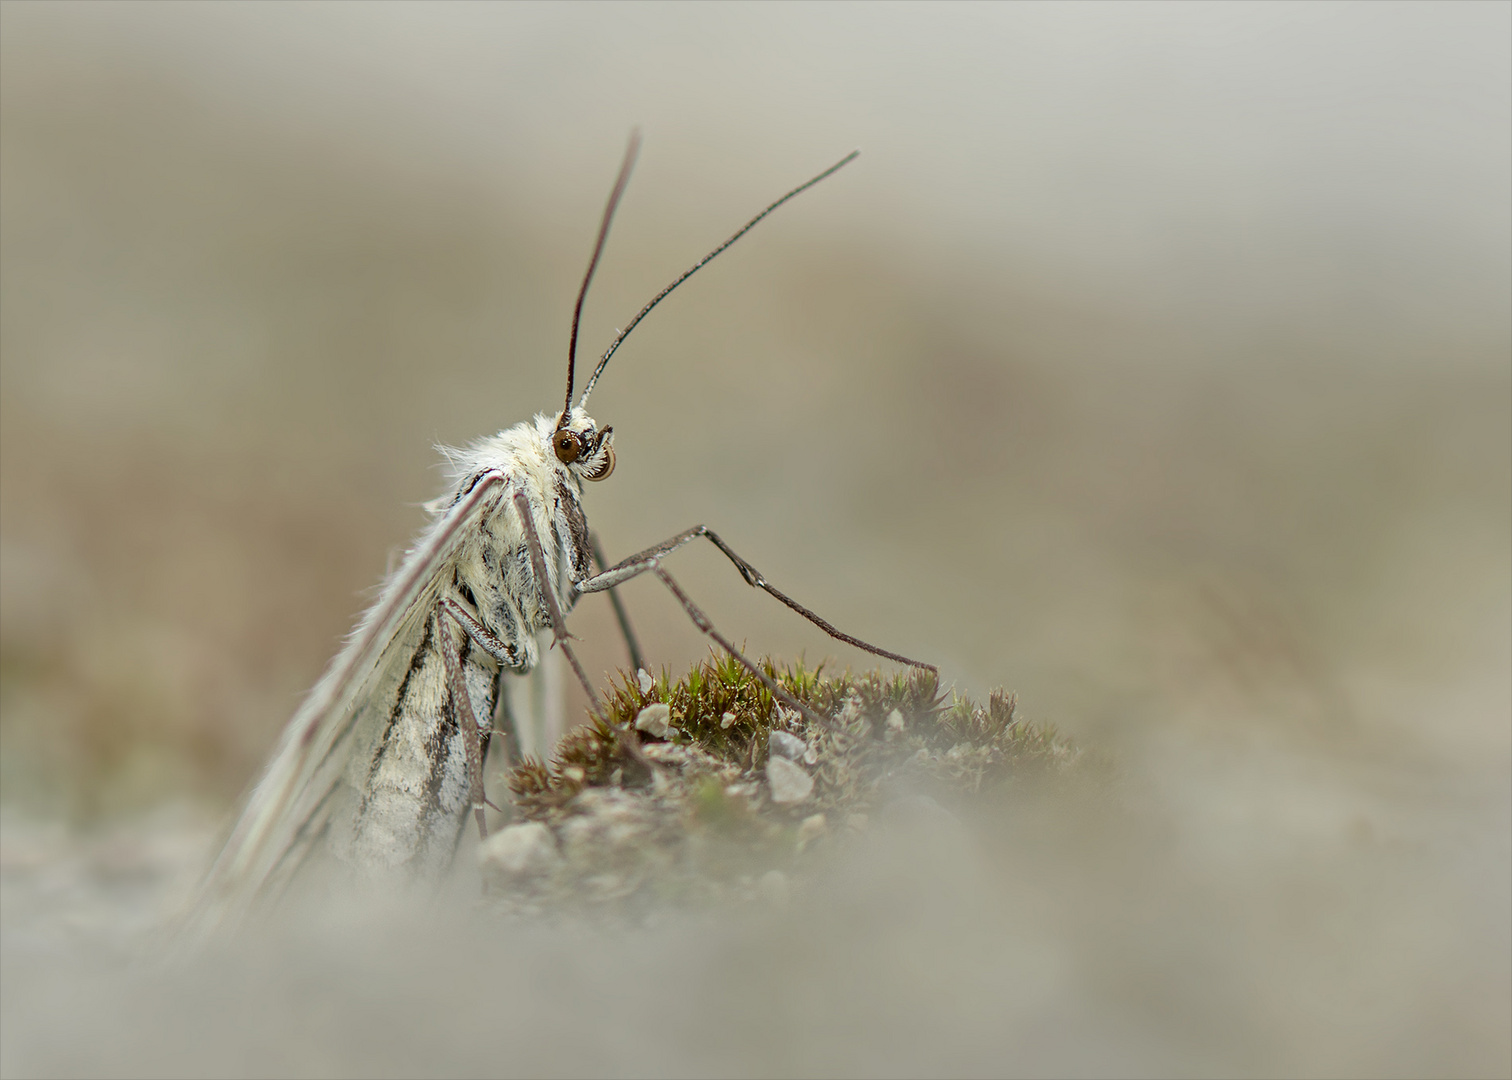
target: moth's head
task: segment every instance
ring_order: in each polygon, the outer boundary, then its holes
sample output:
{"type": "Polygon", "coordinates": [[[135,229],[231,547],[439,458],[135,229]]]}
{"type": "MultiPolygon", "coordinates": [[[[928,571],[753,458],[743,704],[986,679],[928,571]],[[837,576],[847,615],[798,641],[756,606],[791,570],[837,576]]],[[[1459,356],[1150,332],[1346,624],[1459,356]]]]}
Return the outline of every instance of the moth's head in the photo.
{"type": "Polygon", "coordinates": [[[558,461],[584,480],[597,481],[605,479],[613,472],[616,460],[613,448],[613,428],[608,426],[599,431],[594,421],[580,406],[564,417],[559,414],[550,439],[552,449],[558,461]]]}

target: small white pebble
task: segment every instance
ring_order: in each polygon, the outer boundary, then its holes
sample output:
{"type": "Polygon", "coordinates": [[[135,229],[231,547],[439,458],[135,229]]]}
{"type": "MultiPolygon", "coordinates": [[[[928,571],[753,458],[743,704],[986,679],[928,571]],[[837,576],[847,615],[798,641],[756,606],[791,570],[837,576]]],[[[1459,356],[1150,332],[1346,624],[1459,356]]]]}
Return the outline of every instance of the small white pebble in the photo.
{"type": "Polygon", "coordinates": [[[758,883],[758,888],[761,895],[767,902],[777,907],[784,907],[788,904],[790,890],[788,880],[781,870],[772,869],[762,875],[758,883]]]}
{"type": "Polygon", "coordinates": [[[802,759],[804,763],[811,766],[816,764],[818,760],[818,753],[816,749],[811,746],[804,753],[802,759]]]}
{"type": "Polygon", "coordinates": [[[772,752],[794,761],[801,760],[808,749],[806,743],[796,736],[786,732],[773,730],[769,735],[769,746],[772,752]]]}
{"type": "Polygon", "coordinates": [[[643,694],[648,693],[654,688],[655,683],[653,679],[644,668],[637,670],[637,679],[640,689],[643,694]]]}
{"type": "Polygon", "coordinates": [[[726,711],[722,713],[721,724],[721,729],[727,729],[733,725],[737,719],[736,714],[730,711],[726,711]]]}
{"type": "Polygon", "coordinates": [[[901,713],[898,709],[894,709],[889,712],[886,723],[888,728],[893,731],[902,732],[905,728],[905,722],[901,713]]]}
{"type": "Polygon", "coordinates": [[[766,774],[773,802],[780,804],[798,803],[807,799],[812,792],[813,780],[800,766],[782,757],[770,756],[766,766],[766,774]]]}
{"type": "Polygon", "coordinates": [[[825,815],[820,812],[804,819],[799,826],[796,845],[799,852],[803,851],[807,845],[826,831],[827,823],[825,815]]]}
{"type": "Polygon", "coordinates": [[[635,721],[635,728],[657,738],[663,738],[667,735],[670,725],[670,706],[665,703],[653,703],[642,708],[637,714],[635,721]]]}

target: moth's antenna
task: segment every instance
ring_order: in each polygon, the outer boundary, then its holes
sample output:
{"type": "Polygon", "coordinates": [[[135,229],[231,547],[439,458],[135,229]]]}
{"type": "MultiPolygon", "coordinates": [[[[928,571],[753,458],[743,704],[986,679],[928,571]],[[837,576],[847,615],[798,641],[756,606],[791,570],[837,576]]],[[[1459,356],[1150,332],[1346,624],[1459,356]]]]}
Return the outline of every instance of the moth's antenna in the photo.
{"type": "Polygon", "coordinates": [[[773,202],[653,297],[617,335],[601,359],[585,387],[579,405],[585,408],[588,397],[611,357],[629,334],[647,314],[673,291],[696,272],[731,245],[763,219],[786,202],[834,173],[860,155],[856,149],[833,165],[773,202]]]}
{"type": "Polygon", "coordinates": [[[638,129],[633,129],[627,149],[616,181],[606,206],[589,265],[578,294],[572,320],[569,347],[569,361],[564,409],[558,425],[558,430],[566,426],[574,387],[575,360],[581,312],[587,292],[603,250],[614,214],[625,189],[639,151],[641,137],[638,129]]]}

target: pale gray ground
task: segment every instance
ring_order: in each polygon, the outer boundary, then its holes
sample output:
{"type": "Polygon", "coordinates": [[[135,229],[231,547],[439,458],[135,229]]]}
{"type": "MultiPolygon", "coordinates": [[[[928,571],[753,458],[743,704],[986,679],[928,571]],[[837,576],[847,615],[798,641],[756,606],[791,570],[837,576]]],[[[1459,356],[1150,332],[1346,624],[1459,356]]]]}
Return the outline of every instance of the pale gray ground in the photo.
{"type": "MultiPolygon", "coordinates": [[[[858,7],[5,5],[0,14],[0,775],[4,798],[0,1069],[6,1076],[90,1073],[1226,1073],[1502,1075],[1512,1074],[1512,300],[1512,9],[1505,4],[858,7]],[[706,520],[781,587],[850,631],[931,660],[976,695],[1007,683],[1032,719],[1051,721],[1121,761],[1122,802],[1018,801],[945,837],[889,824],[774,910],[755,902],[639,926],[469,922],[467,894],[437,914],[312,914],[249,951],[171,975],[126,965],[156,913],[185,887],[212,834],[440,485],[431,442],[461,443],[558,404],[570,306],[616,162],[633,122],[648,140],[587,312],[590,352],[689,260],[777,193],[858,145],[862,159],[751,234],[637,330],[594,393],[595,418],[615,426],[619,468],[586,505],[612,556],[706,520]]],[[[828,655],[826,639],[747,588],[712,550],[687,553],[679,577],[752,653],[828,655]]],[[[681,671],[705,646],[651,581],[626,595],[655,659],[681,671]]],[[[605,604],[585,602],[572,620],[591,673],[622,661],[605,604]]]]}
{"type": "Polygon", "coordinates": [[[918,806],[880,816],[813,877],[789,875],[790,893],[706,908],[670,909],[645,922],[575,916],[502,921],[463,888],[424,911],[364,902],[298,913],[245,948],[166,971],[141,963],[142,934],[154,909],[180,894],[207,835],[190,821],[168,818],[73,845],[42,827],[5,823],[3,1010],[5,1075],[41,1075],[1193,1075],[1495,1075],[1504,1073],[1508,886],[1500,816],[1508,790],[1391,792],[1388,824],[1379,798],[1320,787],[1300,762],[1243,765],[1217,758],[1162,768],[1163,787],[1183,787],[1198,806],[1146,792],[1131,811],[1071,795],[1016,799],[990,820],[959,820],[918,806]],[[1293,772],[1287,811],[1230,799],[1223,821],[1198,819],[1224,807],[1199,796],[1203,783],[1241,790],[1293,772]]]}

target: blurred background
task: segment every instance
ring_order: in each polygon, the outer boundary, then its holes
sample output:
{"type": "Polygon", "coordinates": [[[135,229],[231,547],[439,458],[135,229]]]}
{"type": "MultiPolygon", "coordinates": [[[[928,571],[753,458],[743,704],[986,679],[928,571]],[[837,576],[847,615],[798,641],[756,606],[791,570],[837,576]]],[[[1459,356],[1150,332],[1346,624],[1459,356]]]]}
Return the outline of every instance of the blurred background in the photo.
{"type": "MultiPolygon", "coordinates": [[[[629,130],[647,140],[584,315],[589,357],[660,287],[771,199],[858,146],[861,159],[769,219],[650,316],[608,367],[591,412],[616,429],[618,472],[586,493],[588,516],[614,558],[706,521],[782,588],[856,635],[938,664],[963,693],[1016,689],[1024,712],[1116,757],[1135,827],[1115,842],[1099,813],[1056,806],[977,824],[972,853],[931,872],[974,897],[883,908],[878,923],[912,946],[907,965],[847,976],[844,920],[808,981],[841,999],[905,1001],[909,1023],[806,1030],[714,1050],[611,1033],[603,1059],[546,1054],[550,1023],[518,1033],[538,1071],[1471,1074],[1512,1072],[1512,117],[1512,9],[1505,4],[1253,5],[6,5],[0,17],[0,755],[5,826],[7,1073],[174,1070],[116,1047],[63,1052],[48,1018],[114,1009],[125,977],[97,957],[187,877],[441,484],[433,443],[459,444],[559,406],[571,306],[629,130]],[[941,1026],[919,987],[979,987],[977,1007],[941,1026]],[[990,996],[1029,961],[1043,996],[990,996]],[[1058,920],[1029,935],[1012,917],[1052,910],[1058,920]]],[[[720,626],[755,653],[870,666],[745,586],[715,551],[689,548],[676,571],[720,626]]],[[[677,671],[707,650],[654,581],[624,590],[649,659],[677,671]]],[[[738,920],[679,938],[682,959],[716,990],[733,954],[748,980],[762,930],[738,920]]],[[[402,1054],[352,1059],[312,1036],[260,1068],[304,1074],[422,1067],[402,1054]]],[[[688,973],[602,940],[611,988],[678,994],[688,973]]],[[[607,604],[590,597],[572,617],[591,673],[623,663],[607,604]]],[[[901,854],[900,877],[837,877],[824,916],[917,877],[901,854]]],[[[553,971],[582,960],[571,935],[533,945],[553,971]]],[[[184,1010],[165,1006],[130,1029],[182,1033],[184,1010]]],[[[740,1023],[765,1031],[775,995],[744,1004],[740,1023]]],[[[583,1006],[569,978],[532,1008],[583,1006]]],[[[444,1051],[424,1071],[467,1071],[444,1051]]]]}

